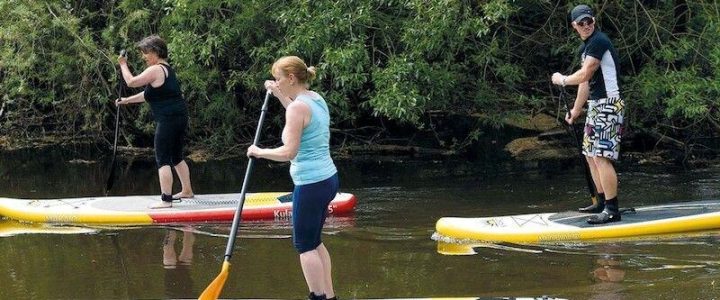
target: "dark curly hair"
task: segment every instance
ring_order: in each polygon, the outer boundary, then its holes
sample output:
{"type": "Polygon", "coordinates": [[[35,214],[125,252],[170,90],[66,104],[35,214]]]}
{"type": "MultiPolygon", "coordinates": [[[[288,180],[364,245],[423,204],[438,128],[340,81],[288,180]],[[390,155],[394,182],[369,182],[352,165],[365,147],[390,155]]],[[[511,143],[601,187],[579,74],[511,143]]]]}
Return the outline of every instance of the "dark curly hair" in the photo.
{"type": "Polygon", "coordinates": [[[152,52],[157,54],[161,59],[167,59],[168,55],[168,51],[166,42],[161,38],[157,35],[153,35],[146,37],[137,43],[137,47],[144,53],[152,52]]]}

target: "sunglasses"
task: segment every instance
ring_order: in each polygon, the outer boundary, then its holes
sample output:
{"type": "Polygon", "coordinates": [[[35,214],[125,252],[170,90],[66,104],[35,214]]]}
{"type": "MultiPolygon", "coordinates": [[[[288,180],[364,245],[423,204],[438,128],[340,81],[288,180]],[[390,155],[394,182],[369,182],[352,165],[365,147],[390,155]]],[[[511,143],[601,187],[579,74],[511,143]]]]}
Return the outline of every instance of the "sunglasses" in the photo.
{"type": "Polygon", "coordinates": [[[582,27],[583,27],[587,25],[590,25],[594,23],[593,19],[591,18],[585,18],[580,21],[575,23],[579,26],[582,27]]]}

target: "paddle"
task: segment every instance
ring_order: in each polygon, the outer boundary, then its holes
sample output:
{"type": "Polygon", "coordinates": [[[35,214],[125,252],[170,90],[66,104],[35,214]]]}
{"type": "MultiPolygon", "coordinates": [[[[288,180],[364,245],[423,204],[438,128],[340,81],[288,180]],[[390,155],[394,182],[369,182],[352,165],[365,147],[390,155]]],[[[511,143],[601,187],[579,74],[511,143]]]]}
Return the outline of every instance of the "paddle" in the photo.
{"type": "MultiPolygon", "coordinates": [[[[114,138],[113,151],[113,155],[111,164],[111,168],[109,174],[106,184],[105,194],[107,195],[112,187],[114,183],[115,178],[114,173],[115,173],[116,163],[117,143],[119,135],[120,106],[116,104],[116,114],[114,138]]],[[[122,76],[119,76],[118,88],[117,93],[118,98],[122,97],[122,93],[123,81],[122,76]]],[[[124,57],[126,56],[126,52],[124,49],[120,51],[120,55],[124,57]]]]}
{"type": "MultiPolygon", "coordinates": [[[[569,134],[572,136],[580,156],[579,157],[584,168],[585,177],[589,194],[591,198],[593,204],[597,204],[597,198],[596,191],[594,183],[592,179],[591,173],[586,159],[582,152],[582,146],[581,139],[573,125],[563,121],[569,134]]],[[[565,89],[562,85],[560,88],[560,96],[559,94],[560,101],[564,103],[569,114],[570,114],[573,106],[571,102],[568,99],[568,94],[565,89]]]]}
{"type": "MultiPolygon", "coordinates": [[[[220,294],[229,274],[230,263],[229,261],[232,255],[232,253],[244,203],[248,184],[252,168],[255,158],[251,157],[250,156],[242,186],[239,203],[235,212],[224,257],[225,257],[220,273],[203,292],[198,299],[217,299],[220,294]]],[[[257,145],[259,141],[262,126],[267,110],[268,100],[271,93],[268,89],[266,93],[254,139],[253,145],[257,145]]]]}

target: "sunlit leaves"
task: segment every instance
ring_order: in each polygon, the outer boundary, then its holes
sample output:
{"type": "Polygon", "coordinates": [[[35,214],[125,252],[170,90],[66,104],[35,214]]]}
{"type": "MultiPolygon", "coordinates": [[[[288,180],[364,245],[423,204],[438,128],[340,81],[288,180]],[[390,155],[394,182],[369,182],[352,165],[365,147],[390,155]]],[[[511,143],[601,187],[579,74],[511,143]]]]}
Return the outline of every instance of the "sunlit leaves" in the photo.
{"type": "MultiPolygon", "coordinates": [[[[311,85],[328,99],[334,123],[340,129],[371,121],[403,123],[408,128],[422,130],[433,127],[430,115],[439,111],[482,117],[484,122],[499,123],[505,115],[555,110],[557,104],[549,77],[551,73],[577,71],[577,51],[580,41],[566,19],[572,3],[529,0],[313,0],[288,1],[233,0],[7,1],[0,1],[0,98],[7,105],[5,117],[0,122],[20,124],[41,134],[50,128],[97,135],[108,134],[114,108],[106,103],[114,97],[117,80],[115,69],[118,49],[130,49],[130,64],[136,72],[146,67],[134,45],[145,36],[158,33],[168,42],[171,64],[175,67],[191,110],[191,141],[218,149],[250,141],[265,80],[272,78],[268,70],[275,59],[285,55],[297,55],[318,68],[318,79],[311,85]]],[[[676,136],[684,136],[688,129],[707,133],[708,121],[720,121],[720,82],[716,79],[720,68],[720,34],[717,4],[711,1],[687,1],[686,21],[675,16],[675,1],[609,1],[598,8],[597,25],[610,36],[620,54],[622,95],[627,99],[628,119],[645,129],[674,128],[676,136]]],[[[127,137],[151,140],[152,124],[147,106],[130,109],[134,118],[126,121],[127,137]]],[[[282,113],[274,110],[268,126],[277,129],[282,125],[282,113]]],[[[466,141],[476,140],[479,131],[469,129],[466,141]]],[[[279,130],[268,130],[269,139],[276,138],[279,130]]]]}

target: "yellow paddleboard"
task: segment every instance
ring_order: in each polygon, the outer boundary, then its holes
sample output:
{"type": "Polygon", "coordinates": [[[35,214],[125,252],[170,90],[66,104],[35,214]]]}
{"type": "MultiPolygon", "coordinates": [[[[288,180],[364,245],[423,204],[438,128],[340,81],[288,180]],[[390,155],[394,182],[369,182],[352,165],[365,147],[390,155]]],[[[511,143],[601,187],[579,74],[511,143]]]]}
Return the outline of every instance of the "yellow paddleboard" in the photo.
{"type": "MultiPolygon", "coordinates": [[[[239,204],[241,194],[207,194],[196,195],[192,198],[175,201],[171,208],[153,209],[148,207],[160,201],[158,196],[125,196],[48,199],[26,199],[0,198],[0,216],[27,222],[65,224],[102,225],[142,225],[183,223],[228,222],[232,220],[239,204]]],[[[292,216],[292,193],[270,192],[268,193],[247,193],[243,203],[242,220],[290,220],[292,216]]],[[[356,204],[355,196],[348,193],[338,193],[328,206],[328,214],[340,215],[352,212],[356,204]]]]}
{"type": "Polygon", "coordinates": [[[715,229],[720,228],[720,200],[679,203],[675,204],[640,207],[622,214],[622,221],[604,224],[592,225],[585,221],[592,215],[577,212],[543,213],[505,216],[473,218],[443,217],[436,222],[436,236],[437,240],[478,241],[492,243],[504,242],[530,244],[584,241],[606,239],[618,239],[652,235],[671,234],[715,229]]]}

